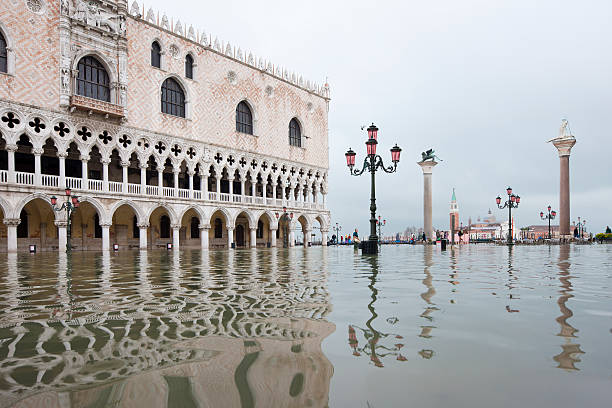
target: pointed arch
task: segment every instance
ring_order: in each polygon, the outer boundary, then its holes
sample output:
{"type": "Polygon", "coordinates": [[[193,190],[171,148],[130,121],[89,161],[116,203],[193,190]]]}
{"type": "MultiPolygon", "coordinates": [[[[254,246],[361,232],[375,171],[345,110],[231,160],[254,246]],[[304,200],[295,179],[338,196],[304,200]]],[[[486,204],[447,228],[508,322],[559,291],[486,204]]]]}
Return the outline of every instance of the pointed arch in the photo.
{"type": "Polygon", "coordinates": [[[79,196],[79,201],[83,203],[86,202],[91,204],[96,210],[99,216],[99,223],[102,225],[106,224],[110,225],[113,217],[109,218],[106,208],[101,204],[101,202],[94,198],[89,196],[79,196]]]}
{"type": "Polygon", "coordinates": [[[158,209],[158,208],[162,208],[166,210],[170,218],[170,222],[174,225],[180,223],[180,219],[178,219],[177,215],[174,209],[169,205],[165,203],[159,203],[155,206],[152,206],[149,210],[146,215],[146,219],[149,220],[154,211],[158,209]]]}
{"type": "Polygon", "coordinates": [[[115,213],[121,206],[126,205],[130,207],[133,211],[137,217],[139,223],[146,223],[148,219],[144,219],[144,215],[140,209],[133,201],[124,199],[117,202],[112,205],[109,211],[109,216],[111,220],[115,213]]]}

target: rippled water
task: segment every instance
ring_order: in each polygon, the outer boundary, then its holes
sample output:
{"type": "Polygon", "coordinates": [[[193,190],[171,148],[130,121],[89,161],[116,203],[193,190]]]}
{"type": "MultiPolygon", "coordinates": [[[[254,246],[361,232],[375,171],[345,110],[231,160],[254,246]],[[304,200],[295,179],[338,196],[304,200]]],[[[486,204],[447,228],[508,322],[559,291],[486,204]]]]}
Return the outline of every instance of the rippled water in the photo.
{"type": "Polygon", "coordinates": [[[348,247],[272,250],[95,253],[77,252],[70,258],[56,254],[0,255],[0,406],[71,407],[326,407],[605,407],[612,402],[612,245],[502,247],[485,245],[473,245],[442,252],[431,246],[386,246],[379,257],[364,257],[348,247]]]}

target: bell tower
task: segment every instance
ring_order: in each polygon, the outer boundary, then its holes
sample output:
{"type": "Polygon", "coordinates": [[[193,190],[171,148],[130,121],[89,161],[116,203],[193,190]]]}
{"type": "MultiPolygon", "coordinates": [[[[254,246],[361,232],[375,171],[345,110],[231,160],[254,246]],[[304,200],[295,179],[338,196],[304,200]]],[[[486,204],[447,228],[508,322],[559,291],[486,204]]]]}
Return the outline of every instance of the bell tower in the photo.
{"type": "Polygon", "coordinates": [[[451,197],[449,217],[450,219],[450,231],[457,231],[459,228],[459,211],[457,202],[456,197],[455,190],[453,187],[452,199],[451,197]]]}

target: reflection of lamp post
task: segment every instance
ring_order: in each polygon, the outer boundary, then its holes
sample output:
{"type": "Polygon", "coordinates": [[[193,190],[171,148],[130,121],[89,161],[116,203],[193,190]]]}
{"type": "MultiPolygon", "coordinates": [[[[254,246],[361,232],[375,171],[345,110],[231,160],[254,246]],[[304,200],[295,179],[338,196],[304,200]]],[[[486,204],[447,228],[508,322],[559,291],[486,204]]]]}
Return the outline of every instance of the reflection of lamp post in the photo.
{"type": "Polygon", "coordinates": [[[512,208],[517,208],[520,202],[520,196],[512,194],[512,188],[508,186],[507,190],[508,200],[504,202],[503,207],[501,204],[501,197],[499,196],[496,197],[496,202],[499,209],[503,209],[507,207],[509,211],[509,232],[507,240],[509,245],[513,245],[512,228],[512,219],[511,212],[512,208]]]}
{"type": "Polygon", "coordinates": [[[71,195],[71,191],[70,187],[65,189],[65,194],[68,200],[62,204],[60,208],[57,205],[57,197],[53,195],[50,199],[53,209],[57,212],[66,211],[67,225],[67,236],[66,251],[69,252],[71,251],[71,214],[79,207],[80,203],[77,195],[71,195]]]}
{"type": "Polygon", "coordinates": [[[351,176],[361,176],[367,169],[371,174],[371,187],[370,210],[371,214],[370,223],[370,235],[367,241],[362,242],[362,249],[364,254],[374,254],[378,253],[378,237],[376,233],[376,209],[375,186],[375,175],[377,170],[380,169],[387,173],[391,173],[395,172],[400,158],[401,149],[396,145],[391,150],[391,158],[394,166],[385,167],[381,157],[376,154],[378,128],[373,124],[367,129],[368,135],[368,140],[366,141],[367,153],[361,170],[354,170],[356,153],[349,148],[345,155],[351,176]]]}
{"type": "Polygon", "coordinates": [[[550,205],[547,207],[548,213],[546,216],[543,212],[540,212],[540,216],[542,220],[548,220],[548,238],[550,239],[552,238],[551,231],[551,220],[555,218],[556,216],[556,211],[552,210],[551,212],[551,207],[550,205]]]}
{"type": "Polygon", "coordinates": [[[379,241],[379,245],[382,245],[382,241],[381,230],[382,226],[386,225],[386,219],[381,220],[381,216],[379,214],[377,222],[379,241]]]}
{"type": "MultiPolygon", "coordinates": [[[[278,223],[283,216],[288,216],[290,220],[290,222],[293,218],[293,212],[287,213],[287,206],[286,208],[284,205],[282,214],[279,214],[279,212],[276,212],[275,215],[278,223]]],[[[286,239],[287,244],[285,245],[285,239],[283,241],[283,247],[290,246],[289,241],[289,231],[288,233],[289,228],[287,228],[287,230],[283,234],[286,239]]]]}

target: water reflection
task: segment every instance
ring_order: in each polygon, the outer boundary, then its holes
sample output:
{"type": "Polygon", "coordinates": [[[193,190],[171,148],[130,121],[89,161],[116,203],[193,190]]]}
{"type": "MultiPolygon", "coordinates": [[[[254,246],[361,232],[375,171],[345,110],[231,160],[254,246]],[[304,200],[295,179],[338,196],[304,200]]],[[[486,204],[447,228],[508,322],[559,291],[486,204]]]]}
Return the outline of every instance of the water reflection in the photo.
{"type": "Polygon", "coordinates": [[[581,361],[579,355],[585,353],[580,349],[580,345],[574,342],[578,330],[568,323],[568,319],[573,316],[573,312],[567,305],[568,300],[574,298],[570,272],[571,263],[569,259],[570,249],[570,245],[563,245],[559,247],[558,269],[560,270],[558,274],[561,288],[559,292],[560,295],[557,301],[561,314],[556,320],[560,326],[560,331],[557,335],[565,338],[565,343],[561,345],[562,352],[552,358],[560,364],[556,367],[568,370],[580,370],[574,365],[581,361]]]}
{"type": "Polygon", "coordinates": [[[290,262],[295,252],[278,249],[262,256],[260,251],[155,253],[139,252],[115,254],[40,255],[30,256],[10,254],[6,259],[6,271],[0,280],[0,405],[9,406],[20,400],[29,406],[51,407],[114,406],[243,406],[326,406],[333,367],[321,351],[321,342],[336,329],[325,318],[331,310],[327,281],[326,263],[312,255],[300,259],[308,266],[297,268],[290,262]],[[42,257],[47,267],[39,268],[42,257]]]}
{"type": "MultiPolygon", "coordinates": [[[[434,318],[431,314],[438,310],[438,308],[432,300],[436,292],[436,291],[433,285],[433,277],[430,270],[433,265],[433,247],[429,245],[424,245],[424,270],[425,278],[421,281],[427,290],[420,295],[425,302],[425,309],[420,316],[430,322],[432,322],[434,318]]],[[[418,336],[425,338],[431,338],[431,330],[436,327],[430,325],[426,326],[421,326],[422,331],[418,336]]],[[[427,349],[419,350],[419,355],[424,358],[428,359],[432,357],[434,353],[433,350],[427,349]]]]}

